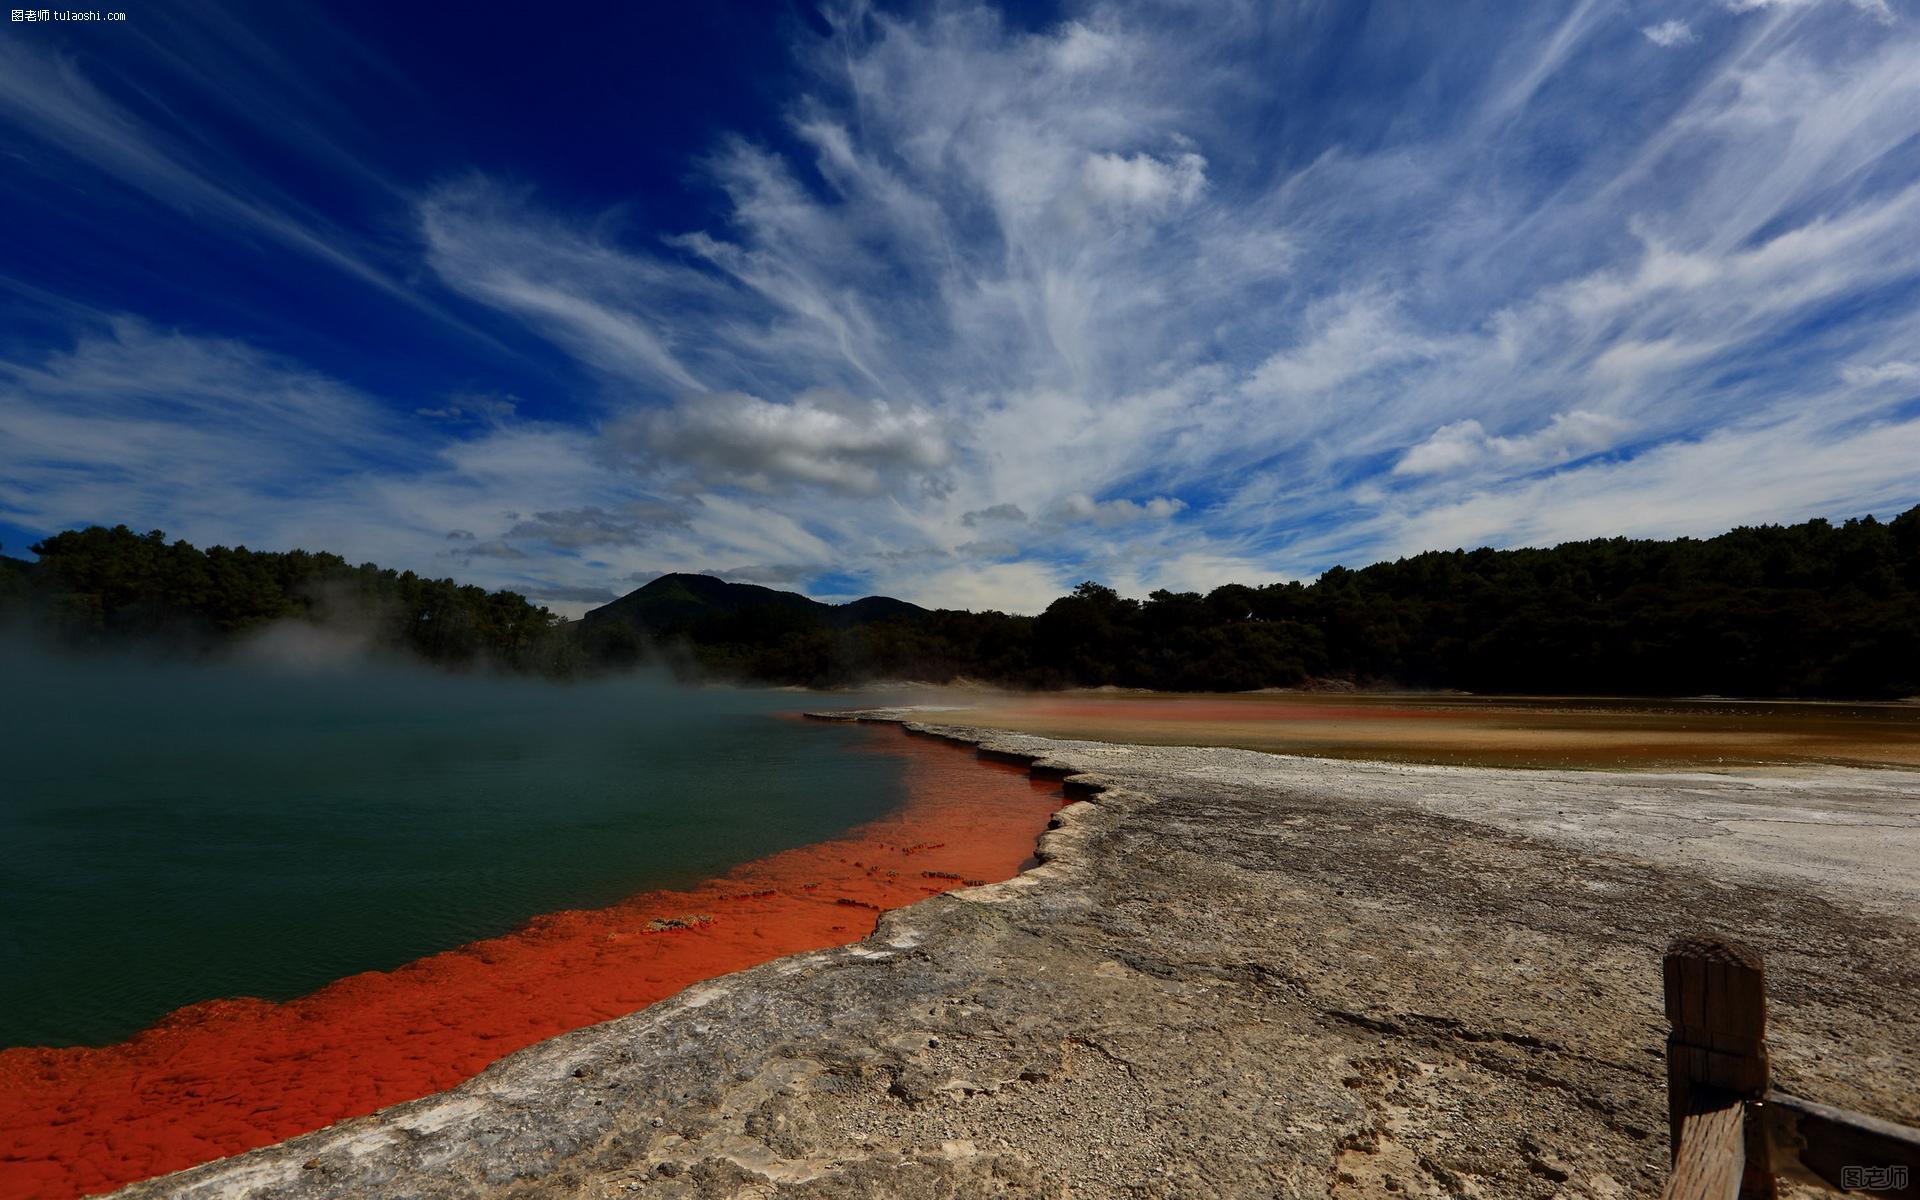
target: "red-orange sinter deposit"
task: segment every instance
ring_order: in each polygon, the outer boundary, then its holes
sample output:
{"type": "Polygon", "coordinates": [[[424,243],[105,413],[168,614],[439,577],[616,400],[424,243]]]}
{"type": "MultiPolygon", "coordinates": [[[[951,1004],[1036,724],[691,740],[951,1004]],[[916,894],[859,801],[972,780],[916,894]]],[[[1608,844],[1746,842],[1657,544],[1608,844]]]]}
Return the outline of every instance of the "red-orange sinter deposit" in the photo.
{"type": "Polygon", "coordinates": [[[91,1193],[272,1142],[457,1084],[508,1053],[559,1033],[631,1012],[696,982],[792,953],[855,941],[871,932],[879,913],[966,884],[1010,878],[1026,862],[1060,799],[1057,786],[1033,782],[1018,768],[982,762],[951,745],[875,730],[861,750],[906,756],[910,798],[900,813],[851,830],[846,837],[753,861],[690,891],[644,893],[612,908],[546,914],[513,934],[464,946],[392,970],[351,976],[289,1003],[236,998],[191,1005],[125,1042],[102,1048],[21,1048],[0,1052],[0,1196],[50,1199],[91,1193]]]}

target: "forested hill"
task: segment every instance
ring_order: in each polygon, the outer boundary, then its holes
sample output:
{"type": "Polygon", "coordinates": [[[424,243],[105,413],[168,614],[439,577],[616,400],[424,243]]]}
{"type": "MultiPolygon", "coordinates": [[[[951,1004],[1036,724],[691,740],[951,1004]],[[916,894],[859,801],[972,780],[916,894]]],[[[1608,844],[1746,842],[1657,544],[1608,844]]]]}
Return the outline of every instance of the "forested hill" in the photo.
{"type": "MultiPolygon", "coordinates": [[[[838,629],[890,618],[925,615],[927,609],[889,597],[870,596],[843,604],[826,604],[803,595],[750,584],[730,582],[708,575],[677,573],[662,575],[625,596],[588,612],[582,620],[591,627],[618,623],[653,636],[672,636],[704,629],[718,622],[774,619],[771,614],[789,617],[789,623],[800,626],[817,621],[838,629]]],[[[764,638],[765,633],[757,628],[743,633],[764,638]]],[[[716,640],[725,640],[731,631],[720,631],[716,640]]]]}
{"type": "Polygon", "coordinates": [[[1706,540],[1599,539],[1540,549],[1431,552],[1355,570],[1334,567],[1311,585],[1225,586],[1206,595],[1157,593],[1137,604],[1091,584],[1054,603],[1032,625],[1034,665],[1066,681],[1176,688],[1273,686],[1315,677],[1488,692],[1559,694],[1899,697],[1920,694],[1920,507],[1886,523],[1868,519],[1738,529],[1706,540]]]}
{"type": "Polygon", "coordinates": [[[780,608],[753,608],[682,627],[676,640],[709,670],[732,676],[790,683],[844,683],[873,678],[948,680],[958,676],[1017,686],[1122,685],[1174,690],[1242,690],[1337,678],[1361,684],[1547,694],[1899,697],[1920,694],[1920,507],[1886,523],[1871,519],[1738,529],[1711,539],[1583,541],[1547,549],[1439,551],[1353,570],[1335,567],[1312,584],[1226,585],[1206,594],[1158,592],[1138,602],[1092,582],[1055,601],[1038,617],[940,610],[846,625],[780,608]]]}
{"type": "Polygon", "coordinates": [[[98,646],[138,642],[188,651],[219,647],[236,637],[283,620],[306,621],[348,631],[375,650],[396,651],[447,666],[494,665],[508,669],[563,674],[579,669],[581,657],[558,616],[512,592],[487,590],[365,564],[354,565],[337,555],[304,551],[262,552],[166,541],[162,533],[96,526],[53,536],[31,547],[39,560],[0,559],[0,615],[69,644],[98,646]]]}
{"type": "Polygon", "coordinates": [[[945,681],[961,677],[1014,686],[1120,685],[1180,690],[1240,690],[1336,679],[1371,685],[1546,694],[1898,697],[1920,694],[1920,507],[1893,519],[1743,528],[1709,539],[1579,541],[1548,549],[1437,551],[1354,570],[1335,567],[1311,584],[1226,585],[1206,594],[1158,592],[1136,601],[1090,581],[1034,617],[917,608],[882,596],[833,607],[793,594],[690,575],[667,576],[569,626],[519,596],[346,563],[335,555],[206,550],[119,528],[66,533],[35,546],[38,564],[0,558],[0,602],[88,641],[180,629],[218,637],[281,618],[321,619],[349,610],[374,623],[381,642],[441,663],[489,662],[557,674],[619,668],[657,656],[681,669],[742,680],[821,685],[885,678],[945,681]]]}
{"type": "Polygon", "coordinates": [[[926,609],[889,597],[871,596],[843,604],[829,605],[799,594],[697,574],[666,573],[627,595],[586,613],[576,629],[577,641],[588,661],[608,667],[637,663],[659,648],[679,650],[708,673],[743,678],[805,683],[847,676],[833,664],[848,647],[838,636],[855,627],[890,620],[912,621],[929,615],[926,609]]]}

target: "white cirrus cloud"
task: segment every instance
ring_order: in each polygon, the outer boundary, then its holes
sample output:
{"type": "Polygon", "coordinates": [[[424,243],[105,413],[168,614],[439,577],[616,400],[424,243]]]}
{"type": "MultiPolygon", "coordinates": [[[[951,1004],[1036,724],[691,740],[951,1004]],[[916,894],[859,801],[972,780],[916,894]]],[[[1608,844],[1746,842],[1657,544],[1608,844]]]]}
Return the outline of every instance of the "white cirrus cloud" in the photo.
{"type": "MultiPolygon", "coordinates": [[[[449,263],[484,256],[490,269],[561,281],[595,308],[589,360],[642,389],[614,387],[606,431],[619,446],[649,445],[639,482],[732,494],[744,522],[798,488],[809,493],[806,524],[743,562],[837,562],[897,594],[936,601],[956,570],[988,559],[1066,584],[1091,573],[1152,587],[1178,555],[1191,586],[1213,565],[1288,577],[1405,548],[1420,514],[1456,511],[1463,488],[1587,512],[1581,489],[1605,492],[1604,462],[1638,460],[1759,419],[1754,442],[1883,418],[1887,389],[1820,390],[1844,370],[1905,361],[1916,319],[1898,305],[1859,307],[1858,298],[1920,277],[1920,248],[1897,234],[1920,217],[1920,163],[1910,135],[1920,111],[1920,43],[1900,24],[1866,35],[1845,5],[1755,5],[1726,53],[1675,60],[1685,82],[1568,69],[1617,29],[1598,0],[1554,17],[1515,9],[1484,78],[1460,79],[1464,103],[1358,124],[1364,135],[1334,138],[1301,123],[1273,138],[1244,98],[1288,88],[1287,62],[1320,62],[1310,39],[1276,56],[1255,12],[1229,6],[1202,30],[1155,9],[1095,4],[1050,31],[1022,32],[966,2],[846,23],[791,112],[791,146],[722,140],[703,168],[728,204],[715,220],[650,245],[589,214],[570,218],[481,179],[449,263]],[[814,394],[914,399],[874,408],[786,399],[814,394]],[[1577,146],[1543,174],[1537,145],[1577,146]],[[1808,322],[1851,303],[1848,323],[1808,322]],[[657,346],[698,388],[654,361],[657,346]]],[[[1513,519],[1480,535],[1497,544],[1538,536],[1551,516],[1491,505],[1513,519]]],[[[1695,40],[1697,20],[1677,15],[1634,30],[1668,48],[1695,40]]],[[[1773,482],[1741,472],[1698,483],[1720,497],[1755,494],[1773,482]]],[[[1887,490],[1867,469],[1843,511],[1887,490]]],[[[1440,56],[1455,35],[1437,24],[1414,35],[1440,56]]]]}
{"type": "Polygon", "coordinates": [[[1165,160],[1143,153],[1131,155],[1104,153],[1089,156],[1083,168],[1083,181],[1089,195],[1098,203],[1114,207],[1163,212],[1192,203],[1206,187],[1206,161],[1201,155],[1189,152],[1165,160]]]}
{"type": "Polygon", "coordinates": [[[31,145],[60,139],[142,195],[393,287],[421,280],[558,349],[567,383],[514,409],[438,393],[386,399],[230,339],[95,322],[69,348],[20,355],[0,378],[0,506],[15,524],[148,518],[204,540],[305,544],[574,594],[639,573],[745,563],[752,572],[833,563],[832,575],[919,602],[1032,608],[1084,577],[1136,589],[1289,577],[1462,540],[1508,545],[1605,532],[1655,534],[1914,503],[1911,349],[1920,342],[1920,29],[1877,0],[1742,0],[1627,19],[1607,0],[1460,10],[1410,6],[1401,20],[1329,27],[1310,6],[1122,4],[1091,0],[1038,28],[967,0],[934,0],[909,12],[831,7],[831,37],[795,31],[793,89],[757,136],[721,134],[689,168],[688,203],[580,206],[579,193],[474,171],[409,191],[418,260],[368,263],[375,236],[339,244],[242,173],[212,184],[197,146],[120,115],[77,66],[38,55],[0,94],[0,121],[46,118],[31,145]],[[1422,62],[1407,89],[1356,84],[1422,62]],[[1686,41],[1703,49],[1651,58],[1622,47],[1686,41]]]}
{"type": "Polygon", "coordinates": [[[1905,361],[1889,361],[1871,365],[1851,364],[1843,367],[1840,373],[1845,382],[1858,386],[1870,386],[1888,383],[1911,383],[1920,382],[1920,363],[1905,361]]]}
{"type": "MultiPolygon", "coordinates": [[[[1822,2],[1822,0],[1721,0],[1722,6],[1730,11],[1738,13],[1766,10],[1781,10],[1808,7],[1822,2]]],[[[1844,0],[1849,7],[1877,21],[1890,24],[1896,19],[1888,0],[1844,0]]]]}
{"type": "Polygon", "coordinates": [[[1658,46],[1670,48],[1693,43],[1698,40],[1690,25],[1685,21],[1677,19],[1670,19],[1642,27],[1641,32],[1646,39],[1658,46]]]}
{"type": "Polygon", "coordinates": [[[1426,440],[1409,449],[1393,467],[1394,475],[1425,475],[1445,473],[1492,462],[1523,469],[1561,462],[1606,448],[1615,442],[1629,427],[1625,421],[1601,413],[1577,410],[1556,414],[1546,425],[1528,434],[1512,436],[1490,436],[1478,421],[1470,418],[1441,427],[1426,440]]]}
{"type": "Polygon", "coordinates": [[[1148,520],[1165,521],[1187,508],[1185,501],[1173,497],[1159,496],[1142,501],[1125,498],[1098,501],[1084,493],[1074,493],[1063,498],[1051,511],[1050,515],[1063,522],[1089,522],[1100,527],[1111,528],[1148,520]]]}

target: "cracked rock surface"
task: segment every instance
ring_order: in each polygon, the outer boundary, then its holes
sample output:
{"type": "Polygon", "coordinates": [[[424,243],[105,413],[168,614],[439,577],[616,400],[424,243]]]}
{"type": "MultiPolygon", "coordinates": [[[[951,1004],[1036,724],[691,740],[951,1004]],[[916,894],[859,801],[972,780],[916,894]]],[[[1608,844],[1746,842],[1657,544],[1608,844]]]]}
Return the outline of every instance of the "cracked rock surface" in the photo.
{"type": "Polygon", "coordinates": [[[1212,749],[1110,746],[943,726],[911,727],[1038,763],[1079,795],[1039,846],[1041,865],[1006,883],[949,894],[887,915],[864,943],[775,962],[699,986],[649,1009],[521,1051],[458,1089],[123,1191],[122,1197],[586,1197],[1361,1196],[1614,1197],[1657,1194],[1667,1161],[1658,954],[1676,933],[1710,931],[1742,938],[1767,955],[1776,1085],[1822,1101],[1920,1124],[1920,773],[1827,769],[1744,776],[1507,771],[1335,762],[1212,749]]]}

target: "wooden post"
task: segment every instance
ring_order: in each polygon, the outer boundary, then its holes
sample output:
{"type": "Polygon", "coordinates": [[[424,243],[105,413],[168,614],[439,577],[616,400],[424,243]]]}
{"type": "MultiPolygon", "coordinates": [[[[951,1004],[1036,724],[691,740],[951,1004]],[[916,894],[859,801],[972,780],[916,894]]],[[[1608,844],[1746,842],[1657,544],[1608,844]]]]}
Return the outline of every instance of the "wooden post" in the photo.
{"type": "Polygon", "coordinates": [[[1663,958],[1665,1007],[1670,1026],[1667,1051],[1671,1152],[1675,1167],[1665,1195],[1672,1196],[1773,1200],[1775,1191],[1766,1136],[1759,1121],[1744,1121],[1746,1102],[1764,1097],[1770,1079],[1765,1044],[1765,987],[1763,962],[1755,951],[1734,942],[1697,935],[1675,939],[1663,958]],[[1740,1153],[1728,1153],[1728,1138],[1740,1153]]]}
{"type": "Polygon", "coordinates": [[[1746,1136],[1744,1126],[1744,1103],[1736,1098],[1712,1099],[1729,1095],[1704,1089],[1694,1092],[1695,1107],[1683,1116],[1681,1140],[1662,1194],[1663,1200],[1734,1200],[1741,1195],[1746,1162],[1746,1136]]]}

